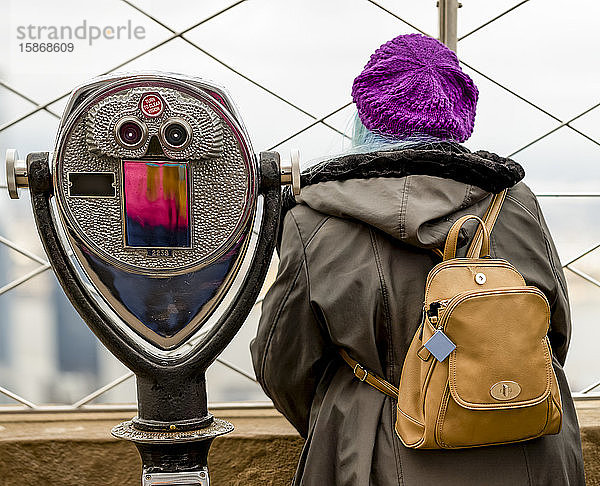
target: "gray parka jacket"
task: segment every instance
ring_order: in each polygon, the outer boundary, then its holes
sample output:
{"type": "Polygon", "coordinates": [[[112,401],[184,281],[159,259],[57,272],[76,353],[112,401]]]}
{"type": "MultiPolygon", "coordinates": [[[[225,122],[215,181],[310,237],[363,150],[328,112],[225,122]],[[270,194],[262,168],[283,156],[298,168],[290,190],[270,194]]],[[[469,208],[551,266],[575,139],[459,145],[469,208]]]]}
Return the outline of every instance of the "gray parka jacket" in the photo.
{"type": "MultiPolygon", "coordinates": [[[[485,152],[469,153],[462,149],[444,147],[440,150],[410,150],[354,156],[327,162],[304,174],[302,194],[283,218],[279,251],[280,263],[276,280],[264,299],[258,333],[251,347],[256,376],[267,394],[306,440],[293,484],[308,486],[546,485],[581,485],[585,483],[578,423],[562,366],[568,349],[571,327],[566,284],[558,257],[534,194],[520,179],[524,176],[518,163],[485,152]],[[492,255],[510,260],[530,284],[538,287],[546,294],[552,307],[550,338],[555,356],[554,365],[560,384],[564,413],[561,433],[513,445],[459,450],[414,450],[404,447],[394,432],[395,401],[366,384],[355,379],[352,370],[340,359],[337,349],[342,347],[356,360],[397,386],[406,352],[419,323],[427,273],[440,259],[429,249],[442,246],[451,224],[463,214],[483,215],[491,199],[490,191],[496,191],[511,187],[491,237],[492,255]]],[[[469,225],[463,239],[463,253],[476,227],[469,225]]]]}

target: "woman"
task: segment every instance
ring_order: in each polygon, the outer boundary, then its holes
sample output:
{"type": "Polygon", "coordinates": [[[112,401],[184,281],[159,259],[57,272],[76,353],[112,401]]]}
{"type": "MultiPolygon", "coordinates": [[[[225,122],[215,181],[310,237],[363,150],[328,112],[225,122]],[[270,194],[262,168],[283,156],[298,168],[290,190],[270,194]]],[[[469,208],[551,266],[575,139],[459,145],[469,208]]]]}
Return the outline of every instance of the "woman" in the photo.
{"type": "MultiPolygon", "coordinates": [[[[320,163],[303,175],[303,189],[282,220],[278,277],[264,300],[257,337],[251,345],[256,374],[266,393],[306,440],[293,485],[408,485],[580,485],[585,484],[577,418],[563,369],[570,338],[571,327],[566,284],[559,260],[535,196],[521,180],[525,174],[518,163],[487,152],[470,152],[459,144],[469,137],[473,129],[478,92],[471,79],[461,71],[455,54],[436,40],[416,34],[399,36],[378,49],[354,82],[352,94],[358,113],[355,143],[359,147],[350,154],[320,163]],[[427,274],[440,259],[431,249],[442,248],[451,224],[464,214],[484,215],[494,192],[509,191],[492,234],[492,255],[512,262],[530,284],[542,289],[551,304],[552,315],[549,335],[555,358],[553,362],[562,393],[563,419],[561,433],[516,444],[456,450],[415,450],[404,447],[394,431],[396,401],[355,378],[352,370],[338,355],[339,348],[392,384],[398,385],[405,354],[418,326],[427,274]]],[[[462,249],[464,255],[475,227],[470,227],[462,249]]]]}

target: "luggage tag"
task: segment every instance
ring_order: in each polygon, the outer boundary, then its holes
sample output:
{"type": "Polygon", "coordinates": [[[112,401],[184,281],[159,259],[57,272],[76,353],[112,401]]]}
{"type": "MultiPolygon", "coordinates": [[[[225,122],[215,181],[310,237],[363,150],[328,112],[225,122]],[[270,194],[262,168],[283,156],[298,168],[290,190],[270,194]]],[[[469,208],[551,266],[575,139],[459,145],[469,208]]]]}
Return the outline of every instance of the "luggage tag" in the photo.
{"type": "Polygon", "coordinates": [[[441,329],[437,329],[431,337],[424,343],[424,347],[439,361],[444,361],[453,350],[456,349],[456,345],[449,339],[441,329]]]}

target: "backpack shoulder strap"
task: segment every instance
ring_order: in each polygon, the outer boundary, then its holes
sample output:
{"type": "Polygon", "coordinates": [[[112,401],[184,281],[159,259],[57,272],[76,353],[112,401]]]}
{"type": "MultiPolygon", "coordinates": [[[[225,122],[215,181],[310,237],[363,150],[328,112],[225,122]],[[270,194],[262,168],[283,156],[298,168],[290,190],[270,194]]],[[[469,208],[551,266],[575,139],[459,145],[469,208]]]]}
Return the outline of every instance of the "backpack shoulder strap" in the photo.
{"type": "MultiPolygon", "coordinates": [[[[483,218],[483,220],[489,233],[491,233],[499,214],[508,190],[508,188],[494,195],[489,205],[483,218]]],[[[467,253],[467,257],[472,258],[480,252],[482,243],[482,229],[479,225],[474,236],[472,244],[467,253]]],[[[443,259],[443,251],[438,248],[432,248],[431,251],[443,259]]]]}
{"type": "MultiPolygon", "coordinates": [[[[485,224],[489,234],[491,235],[492,231],[502,207],[504,200],[509,189],[505,189],[502,191],[494,195],[490,204],[483,218],[484,224],[485,224]]],[[[482,229],[479,225],[467,254],[467,258],[472,258],[480,252],[482,241],[482,229]]]]}
{"type": "Polygon", "coordinates": [[[353,369],[354,375],[360,381],[364,382],[383,393],[394,399],[398,399],[398,388],[395,387],[387,381],[375,374],[369,371],[349,356],[345,350],[340,348],[339,353],[345,362],[353,369]]]}

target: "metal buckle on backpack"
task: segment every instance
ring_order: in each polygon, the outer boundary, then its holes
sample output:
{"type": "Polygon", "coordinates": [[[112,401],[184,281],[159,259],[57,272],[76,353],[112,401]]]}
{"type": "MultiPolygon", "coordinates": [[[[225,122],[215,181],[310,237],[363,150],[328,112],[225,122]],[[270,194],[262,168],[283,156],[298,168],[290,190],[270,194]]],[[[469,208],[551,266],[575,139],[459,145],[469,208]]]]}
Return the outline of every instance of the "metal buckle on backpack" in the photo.
{"type": "Polygon", "coordinates": [[[354,370],[353,370],[355,377],[359,379],[359,381],[364,382],[366,379],[368,375],[368,371],[358,363],[354,366],[354,370]],[[357,370],[359,370],[359,369],[363,371],[364,375],[361,377],[358,375],[357,370]]]}

